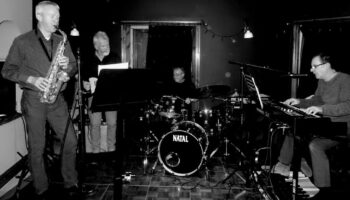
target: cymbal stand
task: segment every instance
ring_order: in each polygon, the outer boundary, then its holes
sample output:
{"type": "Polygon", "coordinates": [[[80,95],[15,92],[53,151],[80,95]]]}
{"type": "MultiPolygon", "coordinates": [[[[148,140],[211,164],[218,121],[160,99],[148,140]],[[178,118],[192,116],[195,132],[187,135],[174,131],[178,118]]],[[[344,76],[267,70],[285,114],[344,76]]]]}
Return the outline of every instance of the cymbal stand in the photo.
{"type": "MultiPolygon", "coordinates": [[[[230,142],[230,141],[227,136],[227,133],[226,135],[225,133],[224,138],[223,140],[225,145],[225,149],[224,156],[227,157],[231,154],[228,151],[228,145],[230,142]]],[[[229,116],[227,116],[229,112],[228,111],[228,107],[229,101],[226,100],[225,103],[224,112],[225,110],[224,114],[225,112],[224,121],[225,119],[225,124],[228,124],[229,122],[229,116]]],[[[239,148],[235,145],[232,146],[236,149],[237,149],[239,148]]],[[[240,153],[240,150],[239,151],[240,153]]]]}
{"type": "Polygon", "coordinates": [[[245,173],[244,173],[243,177],[240,173],[237,172],[241,169],[243,172],[248,170],[248,173],[251,173],[251,168],[252,168],[249,163],[251,163],[250,162],[247,157],[242,150],[231,141],[225,136],[224,138],[225,150],[224,155],[225,157],[223,158],[226,158],[231,155],[230,154],[228,151],[228,147],[229,145],[233,147],[238,154],[239,152],[240,159],[239,164],[238,162],[239,167],[238,169],[234,169],[231,173],[227,175],[225,179],[221,181],[221,183],[225,183],[234,175],[235,175],[241,179],[245,184],[249,184],[248,183],[250,176],[245,173]],[[249,166],[246,165],[248,164],[249,166]]]}
{"type": "MultiPolygon", "coordinates": [[[[147,108],[146,112],[145,110],[145,115],[147,126],[149,130],[147,130],[147,136],[141,139],[142,140],[147,144],[145,144],[145,148],[144,150],[141,146],[141,151],[145,152],[144,153],[143,166],[144,170],[144,174],[146,174],[147,167],[149,162],[148,159],[149,155],[158,148],[157,147],[157,146],[151,148],[150,145],[153,138],[158,144],[159,140],[158,139],[151,129],[149,129],[151,121],[150,120],[150,115],[152,115],[152,113],[151,109],[147,108]]],[[[143,117],[142,118],[141,116],[140,121],[143,121],[143,117]]],[[[157,164],[157,161],[156,162],[157,164]]],[[[155,169],[155,166],[154,167],[155,169]]]]}
{"type": "MultiPolygon", "coordinates": [[[[229,147],[231,146],[239,155],[240,159],[239,164],[240,168],[245,169],[245,165],[244,167],[243,165],[247,159],[247,157],[243,151],[235,144],[231,141],[229,139],[226,132],[225,134],[221,140],[220,143],[217,148],[213,150],[209,156],[209,158],[213,157],[216,153],[221,147],[224,147],[224,151],[222,155],[224,156],[224,160],[228,160],[226,159],[231,155],[229,151],[229,147]]],[[[224,123],[217,122],[216,125],[221,124],[218,128],[218,135],[222,135],[223,131],[224,133],[226,128],[227,130],[227,124],[231,123],[230,122],[230,116],[227,116],[229,112],[228,111],[228,106],[230,106],[231,100],[226,100],[224,110],[225,116],[223,116],[224,123]]],[[[225,183],[227,181],[234,175],[238,176],[244,183],[248,182],[246,180],[242,175],[237,172],[239,170],[234,170],[234,171],[227,175],[225,179],[221,181],[221,183],[225,183]]]]}
{"type": "MultiPolygon", "coordinates": [[[[231,155],[230,154],[228,151],[229,144],[231,146],[240,154],[241,158],[245,159],[247,158],[245,154],[244,154],[242,150],[240,150],[238,146],[233,143],[233,142],[229,140],[226,133],[224,136],[222,141],[223,141],[216,150],[222,145],[224,145],[225,148],[224,153],[225,158],[226,158],[231,155]]],[[[222,123],[218,122],[216,124],[218,127],[218,135],[222,135],[223,129],[224,131],[227,127],[225,126],[230,123],[229,117],[227,113],[229,113],[228,110],[229,105],[231,102],[227,100],[226,100],[224,109],[225,111],[225,115],[223,121],[224,119],[224,126],[222,123]]]]}
{"type": "MultiPolygon", "coordinates": [[[[241,83],[241,89],[240,94],[238,99],[240,104],[240,125],[243,131],[244,121],[245,119],[243,107],[244,107],[244,96],[243,98],[244,92],[244,66],[242,65],[240,65],[241,83]]],[[[229,143],[240,155],[242,157],[240,158],[247,159],[246,155],[231,141],[228,139],[226,135],[225,135],[224,139],[225,147],[225,156],[228,156],[231,155],[227,152],[228,146],[229,143]]],[[[248,137],[246,142],[248,146],[250,142],[250,136],[248,131],[248,137]]],[[[225,110],[226,110],[228,106],[228,103],[227,101],[225,105],[225,110]]],[[[230,101],[229,101],[230,104],[232,102],[230,101]]],[[[224,117],[226,117],[225,119],[228,117],[226,116],[224,117]]]]}

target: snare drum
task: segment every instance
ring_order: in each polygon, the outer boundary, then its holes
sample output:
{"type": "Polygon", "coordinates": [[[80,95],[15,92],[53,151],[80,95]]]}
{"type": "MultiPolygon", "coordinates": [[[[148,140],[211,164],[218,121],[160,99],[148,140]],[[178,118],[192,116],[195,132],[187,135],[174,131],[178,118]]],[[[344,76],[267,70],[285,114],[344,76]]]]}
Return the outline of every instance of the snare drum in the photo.
{"type": "Polygon", "coordinates": [[[173,126],[171,131],[162,136],[158,146],[158,158],[160,162],[167,171],[174,175],[181,176],[187,176],[192,174],[199,170],[203,163],[205,156],[209,143],[209,141],[205,131],[199,124],[189,121],[183,121],[178,123],[173,126]]]}
{"type": "Polygon", "coordinates": [[[178,99],[177,97],[171,96],[162,96],[161,100],[160,101],[161,106],[160,108],[159,115],[168,119],[175,119],[181,117],[181,104],[178,99]]]}

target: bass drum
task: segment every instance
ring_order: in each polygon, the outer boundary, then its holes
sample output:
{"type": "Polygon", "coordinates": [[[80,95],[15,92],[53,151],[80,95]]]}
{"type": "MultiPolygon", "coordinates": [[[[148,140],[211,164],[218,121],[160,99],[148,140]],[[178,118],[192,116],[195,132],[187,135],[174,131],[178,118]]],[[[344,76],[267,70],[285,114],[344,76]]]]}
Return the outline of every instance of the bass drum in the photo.
{"type": "Polygon", "coordinates": [[[172,126],[172,131],[165,134],[161,139],[158,146],[158,158],[160,162],[167,171],[174,175],[181,176],[188,176],[198,171],[202,165],[209,143],[208,138],[204,129],[199,125],[193,122],[189,121],[183,121],[172,126]]]}

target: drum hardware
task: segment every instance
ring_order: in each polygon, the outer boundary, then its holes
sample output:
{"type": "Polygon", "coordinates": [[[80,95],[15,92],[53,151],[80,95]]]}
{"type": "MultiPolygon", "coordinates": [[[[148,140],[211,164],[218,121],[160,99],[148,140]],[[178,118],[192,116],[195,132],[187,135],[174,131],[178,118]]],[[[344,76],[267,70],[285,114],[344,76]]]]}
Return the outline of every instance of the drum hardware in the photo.
{"type": "Polygon", "coordinates": [[[260,182],[258,178],[258,172],[256,169],[255,165],[259,164],[258,163],[259,153],[262,150],[268,150],[269,152],[270,148],[268,147],[262,147],[255,151],[255,156],[254,160],[247,160],[245,156],[244,158],[246,162],[242,162],[239,168],[234,170],[234,171],[227,175],[225,179],[220,182],[224,184],[234,175],[235,175],[243,181],[246,185],[246,186],[251,187],[251,184],[254,183],[256,184],[259,190],[263,195],[266,199],[273,199],[270,197],[268,198],[263,194],[267,192],[261,187],[260,182]],[[239,169],[241,172],[242,170],[243,176],[239,173],[238,174],[239,169]]]}
{"type": "Polygon", "coordinates": [[[180,117],[182,115],[178,112],[180,111],[176,106],[176,100],[179,98],[175,96],[171,96],[165,95],[163,97],[162,95],[160,102],[161,100],[162,105],[160,109],[162,110],[159,113],[159,115],[165,117],[169,119],[176,118],[180,117]]]}
{"type": "Polygon", "coordinates": [[[191,111],[188,104],[196,100],[192,99],[184,99],[180,97],[176,96],[173,96],[165,95],[161,97],[160,104],[158,111],[158,115],[162,117],[161,121],[162,120],[165,121],[172,125],[176,124],[180,121],[185,121],[190,120],[191,115],[191,111]]]}
{"type": "Polygon", "coordinates": [[[250,177],[245,174],[242,176],[238,171],[241,169],[243,172],[246,171],[250,172],[251,166],[247,166],[247,156],[240,150],[238,146],[237,146],[226,137],[224,139],[225,149],[224,157],[226,158],[230,155],[227,150],[228,150],[228,146],[231,145],[239,154],[240,155],[239,168],[234,170],[234,171],[227,175],[225,179],[220,182],[224,184],[227,181],[234,175],[238,177],[246,184],[248,184],[247,180],[248,179],[244,177],[244,175],[247,177],[250,177]]]}
{"type": "MultiPolygon", "coordinates": [[[[227,135],[225,135],[221,140],[219,143],[218,147],[215,148],[211,153],[209,157],[210,158],[214,156],[219,149],[223,146],[224,146],[224,151],[223,155],[225,159],[231,155],[229,152],[229,146],[233,147],[238,154],[239,152],[239,154],[242,159],[246,159],[247,157],[243,152],[238,146],[228,139],[227,135]]],[[[219,131],[220,129],[219,135],[221,135],[223,128],[222,130],[221,125],[219,131]]]]}
{"type": "MultiPolygon", "coordinates": [[[[148,158],[150,154],[157,150],[157,145],[151,148],[151,144],[153,143],[157,143],[158,145],[159,140],[152,130],[150,129],[151,117],[155,115],[155,111],[154,111],[151,109],[147,109],[144,113],[145,116],[143,117],[144,116],[139,117],[139,120],[145,122],[148,129],[147,131],[147,135],[139,140],[142,140],[140,141],[145,143],[145,147],[144,148],[140,147],[140,151],[144,153],[143,165],[144,173],[145,175],[146,173],[147,167],[149,163],[149,159],[148,158]]],[[[155,108],[157,108],[156,105],[155,108]]]]}
{"type": "Polygon", "coordinates": [[[189,120],[189,113],[187,109],[183,108],[182,107],[181,112],[182,120],[187,121],[189,120]]]}
{"type": "Polygon", "coordinates": [[[147,154],[145,154],[145,158],[143,160],[143,173],[146,174],[146,172],[148,164],[148,158],[147,154]]]}
{"type": "Polygon", "coordinates": [[[154,150],[156,150],[157,147],[150,148],[151,145],[149,144],[156,142],[158,143],[159,141],[155,134],[150,130],[149,129],[147,136],[141,139],[141,141],[145,142],[146,145],[145,146],[147,147],[143,148],[141,146],[140,150],[144,152],[147,155],[151,154],[154,150]]]}
{"type": "Polygon", "coordinates": [[[152,175],[155,171],[156,166],[158,165],[159,160],[158,156],[157,158],[153,165],[151,169],[151,170],[152,175]]]}
{"type": "Polygon", "coordinates": [[[147,136],[141,139],[142,140],[145,142],[145,148],[142,148],[141,146],[140,150],[144,153],[143,166],[144,170],[144,174],[146,174],[146,169],[149,163],[148,159],[149,155],[153,153],[156,149],[157,151],[157,145],[151,148],[151,143],[155,143],[154,142],[158,143],[159,141],[155,134],[150,130],[148,131],[147,132],[147,136]]]}
{"type": "MultiPolygon", "coordinates": [[[[221,181],[221,183],[225,183],[234,175],[242,180],[245,184],[249,184],[250,178],[251,178],[252,168],[250,160],[246,154],[246,153],[241,150],[234,142],[229,139],[227,135],[224,135],[224,136],[220,142],[220,146],[216,148],[211,155],[212,156],[222,147],[224,147],[224,151],[222,155],[223,155],[225,161],[231,155],[230,150],[229,152],[230,147],[234,149],[233,151],[235,151],[238,155],[238,165],[239,167],[229,174],[227,175],[225,179],[221,181]],[[243,174],[239,173],[237,172],[242,170],[243,174]]],[[[249,145],[249,140],[245,144],[249,145]]]]}
{"type": "Polygon", "coordinates": [[[195,122],[199,124],[205,129],[209,136],[216,136],[220,135],[225,125],[223,124],[225,123],[221,114],[218,110],[209,109],[205,108],[205,109],[197,111],[195,111],[192,117],[194,122],[195,122]]]}

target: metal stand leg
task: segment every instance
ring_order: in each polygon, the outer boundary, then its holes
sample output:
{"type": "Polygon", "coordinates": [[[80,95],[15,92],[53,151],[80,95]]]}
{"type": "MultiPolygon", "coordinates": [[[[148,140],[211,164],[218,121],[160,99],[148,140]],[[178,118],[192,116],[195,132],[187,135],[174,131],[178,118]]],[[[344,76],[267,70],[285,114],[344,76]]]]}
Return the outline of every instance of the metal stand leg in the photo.
{"type": "Polygon", "coordinates": [[[224,156],[227,157],[231,154],[229,153],[228,152],[228,145],[230,141],[227,139],[227,137],[224,138],[225,149],[224,156]]]}
{"type": "Polygon", "coordinates": [[[157,158],[153,165],[151,173],[154,174],[155,170],[156,167],[159,161],[159,159],[157,158]]]}
{"type": "Polygon", "coordinates": [[[205,180],[208,181],[209,181],[209,175],[210,175],[209,171],[210,171],[207,164],[208,162],[207,157],[203,158],[205,159],[204,163],[205,167],[205,180]]]}
{"type": "Polygon", "coordinates": [[[244,155],[243,151],[240,150],[239,147],[238,147],[233,143],[230,141],[228,141],[231,146],[240,154],[241,158],[246,159],[247,158],[245,154],[244,155]]]}
{"type": "Polygon", "coordinates": [[[229,146],[232,146],[239,154],[242,159],[246,159],[247,157],[239,147],[237,146],[226,137],[224,137],[223,141],[217,148],[213,150],[209,157],[210,158],[216,154],[216,153],[220,148],[220,147],[224,145],[224,151],[223,156],[226,158],[231,155],[228,150],[229,146]]]}
{"type": "MultiPolygon", "coordinates": [[[[144,174],[148,173],[147,172],[147,168],[149,163],[149,158],[148,160],[149,155],[157,149],[157,146],[151,148],[150,145],[152,139],[153,137],[155,141],[158,142],[158,139],[150,129],[148,132],[148,134],[144,139],[144,140],[146,144],[145,147],[146,145],[145,149],[143,149],[141,148],[142,151],[144,151],[144,157],[143,162],[144,174]]],[[[152,169],[153,171],[153,168],[152,169]]]]}
{"type": "Polygon", "coordinates": [[[18,151],[17,153],[21,156],[21,160],[20,162],[22,166],[21,165],[22,170],[21,168],[21,173],[19,177],[18,184],[17,182],[16,188],[15,195],[14,195],[16,199],[20,199],[20,192],[22,185],[24,179],[29,172],[29,170],[27,166],[28,158],[27,154],[26,156],[21,155],[18,151]]]}

